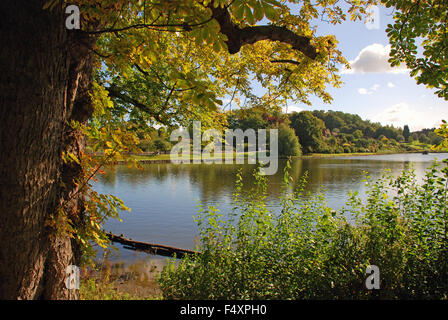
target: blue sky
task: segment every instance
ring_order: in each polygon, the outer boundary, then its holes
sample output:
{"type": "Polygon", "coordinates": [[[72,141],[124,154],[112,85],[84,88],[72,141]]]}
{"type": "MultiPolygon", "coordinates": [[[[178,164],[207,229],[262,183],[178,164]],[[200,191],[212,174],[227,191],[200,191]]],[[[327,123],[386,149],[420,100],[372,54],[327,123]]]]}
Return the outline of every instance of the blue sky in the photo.
{"type": "Polygon", "coordinates": [[[412,131],[419,130],[425,127],[434,127],[439,125],[442,119],[448,120],[448,101],[439,98],[434,94],[432,89],[427,88],[423,85],[417,85],[415,79],[411,78],[403,66],[399,69],[391,69],[387,62],[389,49],[387,35],[385,31],[387,24],[392,23],[392,10],[384,7],[379,7],[379,13],[378,28],[369,28],[362,22],[347,21],[335,26],[322,21],[318,22],[318,31],[319,35],[334,34],[339,42],[338,48],[342,51],[345,58],[351,62],[352,69],[348,71],[341,71],[344,84],[341,88],[328,88],[329,93],[334,97],[332,104],[325,104],[317,98],[312,98],[312,106],[296,104],[292,101],[288,104],[288,112],[304,110],[335,110],[358,114],[364,119],[367,119],[384,124],[391,124],[401,127],[407,123],[412,131]]]}

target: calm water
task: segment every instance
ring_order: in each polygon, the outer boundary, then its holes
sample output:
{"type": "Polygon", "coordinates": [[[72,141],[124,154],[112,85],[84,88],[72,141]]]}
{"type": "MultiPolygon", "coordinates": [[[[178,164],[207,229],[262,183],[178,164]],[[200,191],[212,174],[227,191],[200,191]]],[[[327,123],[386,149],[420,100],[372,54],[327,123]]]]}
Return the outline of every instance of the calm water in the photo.
{"type": "MultiPolygon", "coordinates": [[[[201,203],[205,205],[215,205],[224,212],[230,208],[236,174],[239,168],[243,167],[243,175],[245,183],[253,181],[251,175],[255,165],[216,165],[210,164],[194,165],[153,164],[144,166],[144,170],[130,169],[125,166],[117,166],[116,171],[100,177],[94,187],[98,192],[117,195],[133,212],[122,212],[123,223],[112,220],[106,223],[105,230],[137,240],[193,249],[197,228],[193,218],[198,212],[197,204],[201,203]]],[[[317,191],[323,187],[329,206],[335,209],[341,208],[347,199],[349,191],[364,191],[363,179],[365,170],[374,178],[380,177],[385,169],[391,169],[392,173],[398,175],[408,164],[412,163],[419,178],[423,177],[425,169],[431,165],[435,159],[440,160],[448,158],[448,154],[396,154],[388,155],[303,159],[294,160],[291,164],[291,174],[295,181],[308,170],[308,181],[307,190],[312,192],[317,191]]],[[[282,173],[285,162],[281,161],[276,175],[269,176],[268,199],[269,205],[275,210],[279,208],[279,196],[281,192],[282,173]]],[[[132,251],[119,249],[121,259],[132,259],[135,255],[132,251]]]]}

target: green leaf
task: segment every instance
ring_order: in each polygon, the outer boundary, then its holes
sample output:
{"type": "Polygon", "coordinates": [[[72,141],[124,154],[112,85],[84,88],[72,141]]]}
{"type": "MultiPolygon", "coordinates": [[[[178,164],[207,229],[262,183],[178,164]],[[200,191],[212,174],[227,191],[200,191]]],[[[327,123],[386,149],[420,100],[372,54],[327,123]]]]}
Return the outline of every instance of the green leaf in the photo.
{"type": "Polygon", "coordinates": [[[219,53],[219,52],[221,48],[220,42],[218,40],[214,42],[213,46],[213,50],[217,53],[219,53]]]}
{"type": "Polygon", "coordinates": [[[263,6],[264,12],[266,16],[269,20],[274,21],[278,20],[279,16],[276,10],[270,5],[264,2],[263,1],[263,6]]]}
{"type": "Polygon", "coordinates": [[[79,157],[76,157],[73,153],[69,152],[68,151],[68,155],[70,158],[71,159],[78,164],[80,164],[80,162],[78,158],[79,157]]]}
{"type": "Polygon", "coordinates": [[[255,24],[255,20],[251,10],[250,7],[246,6],[245,9],[245,14],[246,18],[251,25],[255,24]]]}
{"type": "Polygon", "coordinates": [[[263,9],[261,4],[258,0],[254,5],[254,10],[253,15],[254,13],[254,18],[258,21],[263,19],[264,15],[263,9]]]}
{"type": "Polygon", "coordinates": [[[235,16],[238,20],[242,20],[244,16],[245,6],[244,4],[236,8],[235,12],[235,16]]]}

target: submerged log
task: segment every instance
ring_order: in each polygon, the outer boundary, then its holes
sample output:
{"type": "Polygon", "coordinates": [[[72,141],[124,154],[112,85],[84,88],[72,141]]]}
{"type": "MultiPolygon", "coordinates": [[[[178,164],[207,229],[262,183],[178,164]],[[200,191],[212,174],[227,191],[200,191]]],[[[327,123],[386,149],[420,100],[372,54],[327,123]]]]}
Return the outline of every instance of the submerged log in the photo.
{"type": "Polygon", "coordinates": [[[110,232],[106,234],[111,241],[123,244],[124,248],[137,251],[142,251],[151,254],[164,256],[171,257],[182,258],[188,255],[198,254],[199,252],[187,249],[183,249],[174,247],[157,244],[154,244],[145,242],[135,241],[131,239],[127,239],[122,235],[118,236],[110,232]]]}

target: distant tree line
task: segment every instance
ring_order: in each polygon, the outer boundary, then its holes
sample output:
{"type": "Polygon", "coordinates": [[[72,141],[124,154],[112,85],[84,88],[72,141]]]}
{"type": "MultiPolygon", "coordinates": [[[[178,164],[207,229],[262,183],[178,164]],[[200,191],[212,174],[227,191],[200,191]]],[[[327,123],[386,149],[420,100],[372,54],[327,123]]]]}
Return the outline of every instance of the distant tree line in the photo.
{"type": "MultiPolygon", "coordinates": [[[[278,129],[279,155],[283,157],[314,153],[334,154],[345,153],[359,153],[389,151],[418,151],[422,149],[427,149],[432,145],[437,145],[444,139],[434,132],[435,128],[427,129],[411,132],[408,124],[401,128],[364,120],[358,115],[337,111],[325,111],[321,110],[294,112],[287,114],[280,111],[267,111],[261,108],[254,107],[250,108],[233,110],[225,114],[226,127],[230,129],[240,129],[245,130],[254,129],[256,133],[260,129],[278,129]]],[[[169,138],[174,127],[139,127],[138,134],[140,141],[138,147],[145,152],[168,153],[173,145],[169,138]]],[[[245,140],[245,150],[248,150],[249,141],[245,140]]],[[[192,137],[192,123],[188,129],[192,137]]]]}
{"type": "Polygon", "coordinates": [[[358,115],[337,111],[325,111],[321,110],[294,112],[289,114],[278,112],[270,115],[256,108],[231,111],[228,116],[228,123],[230,128],[252,129],[279,128],[279,154],[283,156],[316,153],[355,153],[390,151],[415,151],[419,148],[427,148],[431,145],[438,144],[443,139],[434,132],[435,128],[412,132],[407,124],[401,128],[364,120],[358,115]]]}

